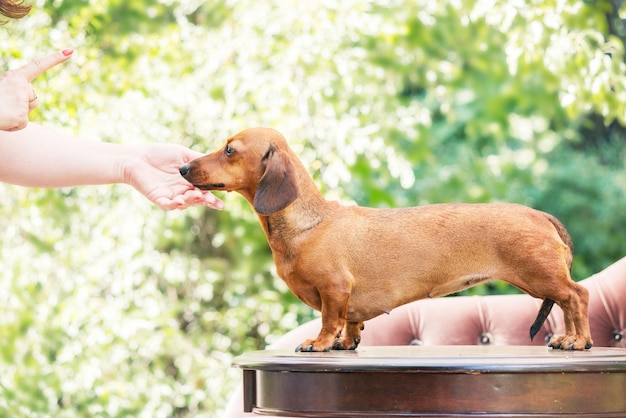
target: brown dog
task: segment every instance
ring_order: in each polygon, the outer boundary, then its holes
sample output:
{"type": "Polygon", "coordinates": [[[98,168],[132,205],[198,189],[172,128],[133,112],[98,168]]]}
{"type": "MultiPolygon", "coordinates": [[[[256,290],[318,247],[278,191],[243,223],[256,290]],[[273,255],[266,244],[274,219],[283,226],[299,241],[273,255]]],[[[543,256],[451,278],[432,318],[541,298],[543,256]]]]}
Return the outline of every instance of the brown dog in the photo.
{"type": "Polygon", "coordinates": [[[322,328],[317,338],[303,342],[295,351],[326,351],[330,349],[355,349],[359,343],[363,322],[401,305],[421,298],[443,296],[491,279],[503,280],[544,301],[530,332],[531,339],[538,332],[555,302],[562,308],[565,321],[565,335],[552,338],[549,347],[578,350],[589,349],[592,345],[587,313],[588,291],[571,279],[572,244],[568,233],[559,221],[551,215],[524,206],[512,204],[438,204],[398,209],[378,209],[344,205],[324,199],[308,172],[279,132],[268,128],[252,128],[230,137],[222,149],[192,161],[180,168],[181,174],[198,189],[238,191],[255,209],[272,250],[278,274],[298,298],[322,314],[322,328]]]}

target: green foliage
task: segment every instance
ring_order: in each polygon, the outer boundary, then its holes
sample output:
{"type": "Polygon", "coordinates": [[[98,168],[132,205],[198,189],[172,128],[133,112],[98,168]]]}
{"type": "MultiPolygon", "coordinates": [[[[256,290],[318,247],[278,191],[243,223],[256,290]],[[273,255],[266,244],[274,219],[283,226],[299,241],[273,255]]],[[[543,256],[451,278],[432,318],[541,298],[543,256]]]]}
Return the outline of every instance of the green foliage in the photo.
{"type": "MultiPolygon", "coordinates": [[[[13,68],[56,49],[75,46],[78,55],[34,81],[41,103],[32,118],[87,139],[129,143],[178,142],[202,151],[214,149],[235,132],[254,125],[272,126],[283,132],[328,197],[373,206],[401,206],[451,201],[514,201],[546,210],[560,218],[571,232],[576,248],[574,277],[585,278],[626,254],[624,236],[626,89],[623,13],[610,1],[478,2],[314,2],[222,2],[83,0],[58,0],[39,5],[29,18],[3,26],[0,40],[7,68],[13,68]]],[[[57,190],[29,190],[4,185],[0,187],[1,275],[0,415],[39,417],[150,417],[217,416],[241,375],[229,367],[233,355],[262,347],[315,314],[295,298],[275,273],[270,253],[257,220],[248,204],[238,196],[224,195],[226,212],[197,209],[166,213],[152,207],[134,191],[120,185],[57,190]]],[[[499,282],[468,291],[485,294],[513,291],[499,282]]]]}

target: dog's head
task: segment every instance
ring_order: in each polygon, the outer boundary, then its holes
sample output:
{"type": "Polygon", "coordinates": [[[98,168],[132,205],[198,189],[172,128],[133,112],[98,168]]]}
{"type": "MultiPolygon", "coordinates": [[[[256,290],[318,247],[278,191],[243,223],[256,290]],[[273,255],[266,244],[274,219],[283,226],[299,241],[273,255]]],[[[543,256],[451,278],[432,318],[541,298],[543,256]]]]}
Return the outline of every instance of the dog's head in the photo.
{"type": "Polygon", "coordinates": [[[221,149],[194,160],[180,167],[180,172],[183,177],[197,188],[205,190],[219,190],[239,192],[250,202],[258,214],[267,215],[280,211],[290,205],[298,196],[295,167],[285,139],[278,131],[268,128],[251,128],[243,131],[231,137],[221,149]]]}

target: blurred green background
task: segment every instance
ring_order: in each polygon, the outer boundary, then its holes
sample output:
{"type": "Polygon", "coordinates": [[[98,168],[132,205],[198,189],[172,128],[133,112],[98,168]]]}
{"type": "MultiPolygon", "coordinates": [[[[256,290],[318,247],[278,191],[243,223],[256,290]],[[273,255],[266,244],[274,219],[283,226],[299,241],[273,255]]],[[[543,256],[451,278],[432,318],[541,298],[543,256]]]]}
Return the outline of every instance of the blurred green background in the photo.
{"type": "MultiPolygon", "coordinates": [[[[202,152],[217,149],[229,135],[256,125],[272,126],[284,133],[328,198],[378,207],[401,206],[441,202],[515,201],[556,214],[570,230],[576,247],[574,277],[581,280],[626,255],[626,170],[626,71],[624,50],[626,9],[621,1],[465,1],[369,1],[137,0],[36,0],[30,17],[0,27],[3,69],[11,69],[58,49],[75,47],[77,55],[34,81],[41,102],[31,119],[87,139],[140,145],[155,142],[181,143],[202,152]]],[[[222,212],[199,208],[170,212],[158,210],[127,185],[42,190],[0,185],[0,417],[218,417],[241,374],[229,366],[234,355],[261,348],[316,314],[292,296],[275,272],[264,236],[250,207],[239,195],[221,195],[228,207],[222,212]]],[[[504,293],[516,291],[500,283],[474,288],[469,293],[504,293]]]]}

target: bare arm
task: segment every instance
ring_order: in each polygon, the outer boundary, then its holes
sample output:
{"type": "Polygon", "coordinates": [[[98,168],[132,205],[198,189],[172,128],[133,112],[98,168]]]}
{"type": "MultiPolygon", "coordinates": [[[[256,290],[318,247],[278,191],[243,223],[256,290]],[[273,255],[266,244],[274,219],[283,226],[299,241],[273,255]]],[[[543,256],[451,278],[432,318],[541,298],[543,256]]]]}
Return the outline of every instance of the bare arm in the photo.
{"type": "Polygon", "coordinates": [[[196,189],[179,175],[178,169],[181,165],[202,155],[181,146],[172,144],[158,144],[141,147],[134,147],[116,144],[82,140],[48,129],[34,123],[30,123],[22,130],[11,132],[0,132],[0,181],[30,187],[58,188],[71,186],[122,183],[130,184],[151,201],[164,209],[182,208],[193,205],[204,205],[219,209],[223,209],[223,203],[211,194],[196,189]]]}

